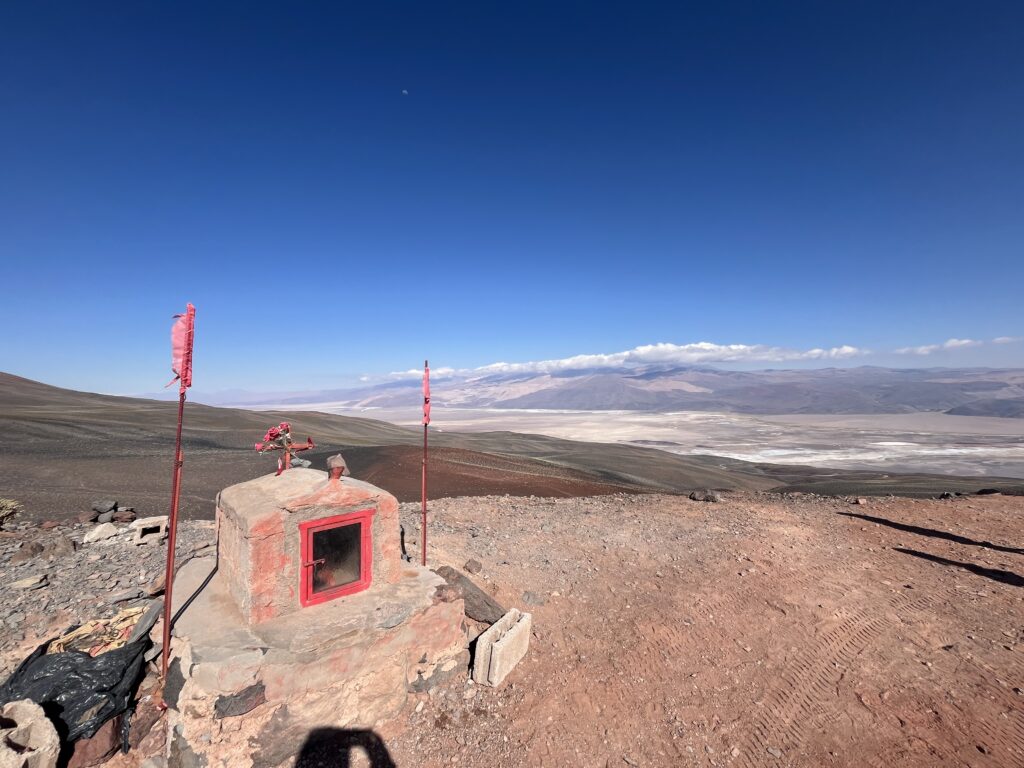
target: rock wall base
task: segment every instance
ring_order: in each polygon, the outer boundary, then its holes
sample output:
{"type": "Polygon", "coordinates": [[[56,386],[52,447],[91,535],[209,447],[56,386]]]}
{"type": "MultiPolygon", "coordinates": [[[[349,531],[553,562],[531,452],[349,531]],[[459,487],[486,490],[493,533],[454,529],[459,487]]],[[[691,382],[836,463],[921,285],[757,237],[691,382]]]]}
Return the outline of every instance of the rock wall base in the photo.
{"type": "MultiPolygon", "coordinates": [[[[469,658],[462,599],[444,601],[441,578],[427,570],[407,564],[397,582],[372,587],[365,592],[306,609],[286,617],[252,626],[245,622],[215,574],[184,613],[174,629],[173,658],[164,695],[169,707],[166,752],[169,768],[267,768],[290,765],[315,735],[331,728],[371,731],[374,726],[401,713],[410,691],[427,690],[441,678],[467,674],[469,658]]],[[[182,602],[208,577],[214,561],[210,558],[188,562],[175,580],[175,599],[182,602]]]]}

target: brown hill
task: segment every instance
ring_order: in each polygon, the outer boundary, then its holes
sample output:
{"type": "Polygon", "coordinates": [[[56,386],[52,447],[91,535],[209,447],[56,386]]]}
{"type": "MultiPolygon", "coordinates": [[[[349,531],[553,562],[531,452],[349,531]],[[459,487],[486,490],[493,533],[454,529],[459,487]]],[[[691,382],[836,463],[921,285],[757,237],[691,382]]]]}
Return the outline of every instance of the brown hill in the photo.
{"type": "MultiPolygon", "coordinates": [[[[638,491],[637,485],[604,483],[587,473],[533,459],[484,453],[458,448],[439,447],[430,450],[429,471],[429,494],[434,497],[448,497],[505,494],[516,496],[571,497],[638,491]]],[[[347,463],[355,476],[387,489],[402,501],[420,501],[422,447],[404,446],[353,447],[345,452],[347,463]]]]}
{"type": "MultiPolygon", "coordinates": [[[[82,510],[94,499],[110,496],[137,506],[146,514],[164,513],[168,500],[177,403],[75,392],[0,372],[0,411],[5,415],[5,428],[0,435],[0,495],[18,498],[37,517],[65,517],[82,510]]],[[[457,494],[580,495],[649,490],[680,492],[701,485],[749,489],[767,488],[777,483],[759,472],[723,471],[712,460],[683,457],[638,447],[582,443],[514,433],[455,434],[435,432],[431,437],[436,459],[431,468],[431,495],[457,494]]],[[[256,455],[252,446],[270,425],[288,419],[298,437],[312,436],[320,448],[312,458],[321,465],[323,457],[342,450],[358,475],[397,493],[402,498],[419,498],[421,432],[378,421],[313,412],[260,412],[187,403],[183,436],[186,454],[181,507],[191,517],[211,517],[216,493],[227,486],[274,470],[274,458],[256,455]]]]}

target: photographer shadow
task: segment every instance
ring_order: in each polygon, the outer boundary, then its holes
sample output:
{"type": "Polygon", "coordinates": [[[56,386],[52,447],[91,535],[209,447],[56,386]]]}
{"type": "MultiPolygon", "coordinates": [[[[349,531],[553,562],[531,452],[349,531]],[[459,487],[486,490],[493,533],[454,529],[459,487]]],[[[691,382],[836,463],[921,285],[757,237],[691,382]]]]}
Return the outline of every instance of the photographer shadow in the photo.
{"type": "MultiPolygon", "coordinates": [[[[371,768],[398,768],[382,739],[374,731],[367,729],[349,729],[325,727],[315,729],[309,733],[296,759],[295,768],[350,768],[353,764],[353,754],[360,750],[367,757],[371,768]]],[[[363,765],[365,761],[359,761],[356,765],[363,765]]]]}

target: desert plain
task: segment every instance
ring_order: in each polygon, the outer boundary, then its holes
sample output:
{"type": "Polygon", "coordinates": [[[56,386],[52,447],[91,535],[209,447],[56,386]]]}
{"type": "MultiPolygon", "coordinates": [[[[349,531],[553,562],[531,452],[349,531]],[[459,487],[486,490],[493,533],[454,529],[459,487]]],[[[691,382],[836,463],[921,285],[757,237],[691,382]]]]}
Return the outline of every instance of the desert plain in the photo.
{"type": "MultiPolygon", "coordinates": [[[[953,415],[933,412],[894,414],[812,414],[754,415],[705,411],[657,412],[630,410],[576,410],[434,407],[434,428],[458,432],[476,432],[508,430],[581,441],[643,445],[681,455],[710,455],[753,462],[906,473],[915,472],[981,477],[986,475],[1024,477],[1024,419],[953,415]]],[[[418,424],[421,415],[416,407],[355,409],[343,404],[321,403],[306,406],[291,404],[288,408],[366,417],[406,426],[418,424]]]]}

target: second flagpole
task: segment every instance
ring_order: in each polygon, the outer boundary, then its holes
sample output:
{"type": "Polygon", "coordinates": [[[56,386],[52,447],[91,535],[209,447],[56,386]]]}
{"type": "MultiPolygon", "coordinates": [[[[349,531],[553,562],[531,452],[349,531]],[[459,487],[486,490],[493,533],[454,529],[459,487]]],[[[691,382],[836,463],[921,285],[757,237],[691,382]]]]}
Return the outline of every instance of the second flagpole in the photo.
{"type": "Polygon", "coordinates": [[[423,393],[424,397],[422,476],[421,541],[421,564],[426,567],[427,535],[427,477],[428,455],[428,428],[430,417],[429,370],[429,362],[425,359],[424,366],[423,393]]]}

